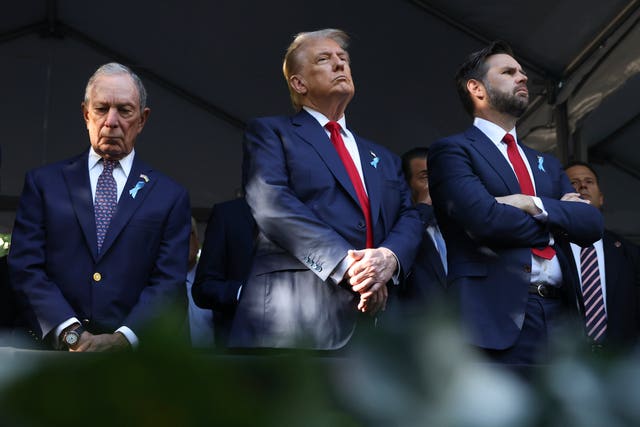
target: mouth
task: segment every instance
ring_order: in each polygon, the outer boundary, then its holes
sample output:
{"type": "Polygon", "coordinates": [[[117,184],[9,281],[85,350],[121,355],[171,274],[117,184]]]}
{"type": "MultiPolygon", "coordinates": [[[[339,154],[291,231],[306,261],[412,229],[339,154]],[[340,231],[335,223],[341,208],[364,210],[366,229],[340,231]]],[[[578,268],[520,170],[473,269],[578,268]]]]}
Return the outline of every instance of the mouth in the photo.
{"type": "Polygon", "coordinates": [[[529,93],[527,88],[525,87],[518,87],[517,89],[516,87],[515,94],[517,95],[524,96],[528,96],[529,93]]]}
{"type": "Polygon", "coordinates": [[[336,77],[332,80],[335,82],[339,82],[346,81],[344,82],[348,81],[347,77],[343,75],[341,75],[336,77]]]}

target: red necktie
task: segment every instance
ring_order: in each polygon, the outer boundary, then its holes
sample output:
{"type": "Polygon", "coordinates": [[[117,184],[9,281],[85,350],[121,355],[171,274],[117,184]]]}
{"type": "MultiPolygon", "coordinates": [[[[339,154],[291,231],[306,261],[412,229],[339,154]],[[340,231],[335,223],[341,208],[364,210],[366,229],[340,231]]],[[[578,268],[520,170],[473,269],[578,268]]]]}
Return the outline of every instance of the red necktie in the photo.
{"type": "MultiPolygon", "coordinates": [[[[531,196],[535,196],[534,187],[527,169],[517,147],[515,140],[511,134],[507,133],[503,139],[503,140],[507,145],[507,153],[509,160],[512,165],[521,189],[522,194],[531,196]]],[[[552,259],[555,255],[555,250],[550,246],[542,248],[532,248],[533,254],[548,260],[552,259]]]]}
{"type": "Polygon", "coordinates": [[[587,247],[582,248],[580,256],[581,264],[581,273],[583,300],[584,304],[587,335],[592,338],[595,342],[599,342],[603,336],[607,328],[607,317],[605,309],[597,255],[595,248],[592,245],[587,247]]]}
{"type": "Polygon", "coordinates": [[[366,248],[373,248],[373,233],[370,209],[369,200],[364,188],[362,180],[355,165],[351,156],[347,150],[340,132],[340,124],[334,121],[329,121],[325,126],[330,133],[331,141],[338,153],[354,187],[365,219],[366,227],[366,248]]]}

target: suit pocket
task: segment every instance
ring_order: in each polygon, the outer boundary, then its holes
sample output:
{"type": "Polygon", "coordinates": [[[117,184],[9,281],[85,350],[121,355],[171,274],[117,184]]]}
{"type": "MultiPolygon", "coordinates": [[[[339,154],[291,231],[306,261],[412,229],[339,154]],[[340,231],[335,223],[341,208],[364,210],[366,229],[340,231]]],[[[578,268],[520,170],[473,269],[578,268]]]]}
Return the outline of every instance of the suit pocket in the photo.
{"type": "Polygon", "coordinates": [[[273,272],[282,271],[303,270],[307,270],[309,268],[296,259],[286,254],[282,253],[280,254],[272,254],[258,257],[254,260],[253,269],[253,275],[259,275],[273,272]]]}

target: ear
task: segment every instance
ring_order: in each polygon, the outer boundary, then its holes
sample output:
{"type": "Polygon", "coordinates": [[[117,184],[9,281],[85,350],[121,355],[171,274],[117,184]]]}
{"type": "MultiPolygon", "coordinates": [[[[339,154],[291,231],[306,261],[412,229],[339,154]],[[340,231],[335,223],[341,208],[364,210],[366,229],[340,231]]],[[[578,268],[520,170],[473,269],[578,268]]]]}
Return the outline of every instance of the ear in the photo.
{"type": "Polygon", "coordinates": [[[147,121],[150,114],[150,108],[147,107],[142,111],[139,124],[139,128],[138,132],[142,131],[143,128],[147,121]]]}
{"type": "Polygon", "coordinates": [[[303,95],[307,93],[308,89],[306,83],[303,78],[299,75],[297,74],[293,74],[289,79],[289,83],[291,88],[297,93],[303,95]]]}
{"type": "Polygon", "coordinates": [[[473,99],[482,100],[486,99],[486,89],[484,85],[481,81],[474,79],[469,79],[466,86],[468,91],[471,95],[473,99]]]}

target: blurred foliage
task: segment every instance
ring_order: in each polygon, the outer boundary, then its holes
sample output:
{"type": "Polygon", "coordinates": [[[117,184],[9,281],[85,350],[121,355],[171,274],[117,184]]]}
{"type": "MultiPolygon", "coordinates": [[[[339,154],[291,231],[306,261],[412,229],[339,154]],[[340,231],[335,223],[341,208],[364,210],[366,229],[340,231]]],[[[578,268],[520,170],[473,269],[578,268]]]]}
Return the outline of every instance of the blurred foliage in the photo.
{"type": "Polygon", "coordinates": [[[0,233],[0,257],[5,256],[8,254],[11,242],[11,234],[9,233],[0,233]]]}
{"type": "Polygon", "coordinates": [[[0,389],[0,424],[19,427],[65,425],[75,423],[97,426],[213,426],[435,426],[474,427],[585,426],[640,426],[640,357],[632,351],[621,354],[593,354],[567,335],[559,337],[554,344],[550,364],[511,370],[488,362],[467,345],[448,316],[434,309],[430,316],[382,325],[373,336],[360,335],[348,353],[323,355],[311,352],[216,353],[194,351],[171,327],[161,324],[151,331],[138,351],[124,354],[75,354],[25,351],[0,363],[8,369],[34,358],[33,368],[0,389]]]}

